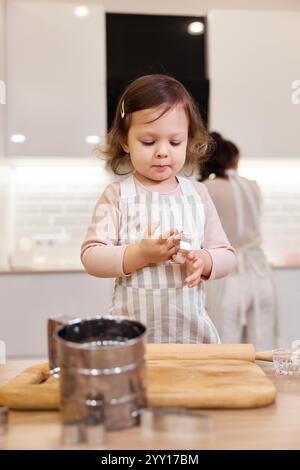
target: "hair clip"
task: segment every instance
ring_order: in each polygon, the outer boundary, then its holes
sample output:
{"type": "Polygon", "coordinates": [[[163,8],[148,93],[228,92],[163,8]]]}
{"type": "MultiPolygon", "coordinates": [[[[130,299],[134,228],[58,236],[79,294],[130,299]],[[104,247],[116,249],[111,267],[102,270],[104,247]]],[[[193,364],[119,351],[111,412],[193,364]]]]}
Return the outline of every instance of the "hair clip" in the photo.
{"type": "Polygon", "coordinates": [[[124,99],[121,104],[121,114],[122,120],[125,116],[124,101],[124,99]]]}

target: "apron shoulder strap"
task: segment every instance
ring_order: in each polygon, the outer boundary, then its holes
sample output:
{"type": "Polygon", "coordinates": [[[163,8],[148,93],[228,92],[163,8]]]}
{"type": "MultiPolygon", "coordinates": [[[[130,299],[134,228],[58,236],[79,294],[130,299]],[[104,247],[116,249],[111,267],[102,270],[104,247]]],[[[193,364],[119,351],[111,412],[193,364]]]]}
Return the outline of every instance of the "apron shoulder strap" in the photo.
{"type": "Polygon", "coordinates": [[[259,224],[260,217],[259,210],[256,203],[251,189],[243,180],[237,173],[235,170],[228,169],[226,172],[233,189],[235,203],[237,215],[237,230],[239,235],[243,235],[246,229],[245,225],[244,210],[241,196],[241,192],[243,192],[249,205],[252,216],[256,224],[259,224]]]}
{"type": "Polygon", "coordinates": [[[179,180],[180,187],[184,196],[194,195],[199,197],[199,195],[195,188],[193,183],[189,180],[186,178],[177,176],[178,182],[179,180]]]}
{"type": "Polygon", "coordinates": [[[126,198],[135,197],[136,195],[136,189],[134,181],[133,175],[130,175],[130,176],[123,180],[120,184],[120,192],[121,198],[126,198]]]}

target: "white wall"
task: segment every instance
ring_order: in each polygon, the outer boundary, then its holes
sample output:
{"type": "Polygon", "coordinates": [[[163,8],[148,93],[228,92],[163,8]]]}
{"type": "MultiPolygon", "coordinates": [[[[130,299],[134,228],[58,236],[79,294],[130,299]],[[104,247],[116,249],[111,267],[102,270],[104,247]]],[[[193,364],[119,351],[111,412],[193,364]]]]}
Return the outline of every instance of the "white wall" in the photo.
{"type": "Polygon", "coordinates": [[[208,53],[209,63],[210,93],[210,128],[220,131],[238,144],[244,157],[300,157],[299,123],[300,119],[300,106],[292,103],[292,82],[300,78],[300,48],[296,45],[300,44],[300,13],[293,12],[257,11],[209,11],[208,20],[209,36],[208,41],[209,49],[208,53]]]}
{"type": "Polygon", "coordinates": [[[194,15],[201,15],[206,14],[209,9],[245,9],[262,10],[266,9],[275,10],[300,10],[300,5],[298,0],[212,0],[162,0],[152,0],[151,2],[146,0],[99,0],[105,6],[106,10],[112,12],[144,13],[161,14],[194,15]]]}
{"type": "MultiPolygon", "coordinates": [[[[0,81],[5,82],[5,0],[0,0],[0,81]]],[[[5,152],[4,150],[5,128],[5,105],[1,103],[1,98],[0,101],[0,160],[4,156],[5,152]]]]}

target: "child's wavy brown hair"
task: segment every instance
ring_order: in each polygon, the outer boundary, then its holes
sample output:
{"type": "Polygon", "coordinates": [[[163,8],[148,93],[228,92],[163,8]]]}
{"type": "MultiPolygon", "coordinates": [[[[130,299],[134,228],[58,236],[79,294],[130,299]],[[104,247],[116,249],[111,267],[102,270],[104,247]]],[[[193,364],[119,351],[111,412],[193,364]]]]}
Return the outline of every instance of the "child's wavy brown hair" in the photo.
{"type": "Polygon", "coordinates": [[[121,143],[125,141],[130,127],[133,113],[141,110],[153,108],[162,107],[162,111],[157,120],[169,110],[178,104],[182,104],[187,116],[189,124],[188,133],[188,140],[185,166],[190,166],[192,175],[194,170],[198,167],[200,159],[207,154],[210,138],[206,130],[197,105],[194,100],[182,84],[174,78],[170,76],[158,74],[142,76],[130,83],[119,99],[113,123],[111,128],[107,136],[107,142],[106,146],[99,149],[100,153],[105,157],[111,170],[118,175],[122,175],[130,173],[132,169],[126,172],[120,172],[120,168],[127,169],[130,167],[130,155],[123,150],[121,143]]]}

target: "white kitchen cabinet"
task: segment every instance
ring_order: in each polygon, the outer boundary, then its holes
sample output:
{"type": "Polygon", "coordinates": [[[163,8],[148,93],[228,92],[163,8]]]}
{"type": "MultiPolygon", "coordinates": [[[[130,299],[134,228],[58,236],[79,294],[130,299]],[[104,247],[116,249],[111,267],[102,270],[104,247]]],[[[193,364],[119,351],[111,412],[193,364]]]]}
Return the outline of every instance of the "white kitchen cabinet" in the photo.
{"type": "Polygon", "coordinates": [[[101,279],[90,276],[84,272],[56,272],[54,273],[30,273],[0,274],[0,297],[1,301],[0,322],[0,340],[4,341],[8,358],[27,357],[36,357],[47,356],[47,318],[64,315],[83,317],[107,314],[109,304],[112,298],[113,286],[113,279],[101,279]]]}
{"type": "Polygon", "coordinates": [[[75,16],[74,11],[77,5],[72,2],[50,1],[11,0],[7,2],[6,29],[7,59],[6,63],[7,87],[7,156],[25,156],[29,157],[84,156],[90,155],[95,145],[85,141],[88,136],[103,137],[106,131],[105,18],[102,4],[85,2],[88,16],[75,16]],[[25,136],[25,142],[11,142],[12,136],[25,136]]]}
{"type": "Polygon", "coordinates": [[[273,158],[299,158],[300,154],[299,125],[300,103],[296,104],[294,82],[299,79],[300,49],[297,45],[300,41],[300,13],[296,11],[228,10],[213,10],[208,13],[208,74],[210,81],[210,129],[220,132],[239,146],[243,157],[252,158],[268,157],[273,158]]]}
{"type": "Polygon", "coordinates": [[[4,139],[5,133],[5,105],[6,95],[5,91],[6,87],[5,80],[6,80],[5,73],[5,53],[4,55],[5,47],[5,4],[4,0],[0,0],[0,159],[2,159],[5,153],[5,137],[4,139]]]}
{"type": "Polygon", "coordinates": [[[300,298],[300,292],[299,288],[300,280],[300,268],[282,268],[274,270],[274,277],[276,289],[278,313],[278,347],[289,347],[294,340],[300,340],[300,316],[299,312],[300,298]]]}

